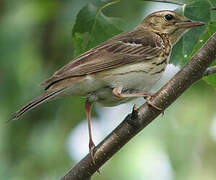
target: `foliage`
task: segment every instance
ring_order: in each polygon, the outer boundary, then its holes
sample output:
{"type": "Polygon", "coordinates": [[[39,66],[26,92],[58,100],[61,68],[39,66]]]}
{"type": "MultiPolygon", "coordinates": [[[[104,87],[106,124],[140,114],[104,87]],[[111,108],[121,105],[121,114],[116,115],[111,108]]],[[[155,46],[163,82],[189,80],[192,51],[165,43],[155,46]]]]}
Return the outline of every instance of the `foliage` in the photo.
{"type": "MultiPolygon", "coordinates": [[[[79,54],[107,39],[114,35],[132,28],[147,14],[147,10],[158,8],[157,3],[152,4],[137,0],[125,0],[108,7],[104,8],[108,1],[94,0],[82,0],[46,1],[42,0],[36,1],[16,1],[0,0],[0,7],[0,123],[7,121],[12,113],[32,98],[38,95],[44,89],[37,86],[41,81],[48,77],[60,67],[79,54]],[[72,37],[70,33],[73,28],[72,37]]],[[[100,176],[96,174],[92,179],[127,179],[143,179],[143,174],[147,174],[145,179],[151,179],[161,162],[165,162],[159,169],[168,168],[172,173],[172,179],[204,179],[208,180],[216,178],[215,166],[216,162],[215,155],[216,150],[213,121],[215,114],[216,99],[215,92],[201,81],[187,92],[157,121],[141,133],[102,168],[100,176]],[[132,168],[128,168],[128,164],[133,164],[132,168]]],[[[76,161],[68,154],[68,137],[86,116],[83,108],[84,100],[79,97],[73,97],[60,100],[43,105],[28,113],[20,119],[5,126],[0,126],[0,179],[9,180],[34,180],[57,179],[67,171],[76,161]]],[[[210,19],[215,22],[210,23],[209,16],[203,9],[194,11],[195,17],[189,11],[190,6],[185,5],[185,15],[194,20],[205,20],[209,26],[200,30],[202,43],[196,43],[189,46],[198,49],[215,30],[216,11],[211,11],[210,19]]],[[[114,124],[111,112],[106,119],[102,118],[104,125],[102,130],[107,130],[106,134],[112,130],[107,124],[114,124]]],[[[126,111],[120,111],[115,107],[119,114],[125,115],[126,111]]],[[[215,6],[215,0],[207,0],[212,3],[211,7],[215,6]]],[[[215,77],[211,77],[213,81],[207,78],[210,83],[215,82],[215,77]]],[[[204,2],[205,7],[209,10],[209,5],[204,2]]],[[[80,147],[81,141],[75,146],[80,147]]],[[[190,3],[199,1],[190,0],[190,3]]],[[[187,52],[189,57],[191,52],[187,52]]],[[[80,132],[80,136],[85,136],[80,132]]],[[[171,62],[175,62],[174,58],[171,62]]]]}
{"type": "MultiPolygon", "coordinates": [[[[216,15],[216,11],[211,10],[214,5],[216,6],[216,0],[207,1],[205,0],[199,0],[195,1],[189,0],[172,0],[169,2],[175,2],[186,3],[176,11],[183,13],[187,17],[193,20],[202,21],[207,24],[203,27],[195,28],[186,33],[173,49],[170,62],[175,65],[181,66],[181,68],[206,41],[215,31],[216,15]]],[[[97,45],[111,37],[125,30],[121,30],[117,26],[116,19],[107,16],[102,13],[103,6],[97,6],[97,4],[89,3],[84,7],[82,8],[77,16],[75,25],[73,29],[72,36],[74,41],[75,49],[75,54],[76,56],[89,49],[97,45]]],[[[212,77],[216,77],[214,74],[211,78],[210,84],[214,85],[216,82],[212,83],[214,81],[212,77]]],[[[204,79],[208,81],[208,77],[204,79]]],[[[113,1],[118,2],[119,1],[113,1]]]]}
{"type": "MultiPolygon", "coordinates": [[[[216,6],[216,0],[198,0],[196,1],[184,1],[186,4],[181,7],[181,8],[177,10],[180,11],[187,17],[193,20],[202,21],[206,23],[205,27],[195,28],[186,33],[180,41],[173,49],[172,55],[171,58],[171,63],[182,66],[192,57],[195,52],[199,50],[199,49],[208,39],[215,31],[216,33],[216,11],[211,9],[216,6]]],[[[212,75],[204,78],[208,83],[216,87],[216,75],[212,75]]],[[[184,2],[180,0],[179,0],[179,2],[184,2]]]]}
{"type": "Polygon", "coordinates": [[[72,35],[74,41],[75,49],[75,56],[76,56],[93,47],[94,47],[102,42],[107,39],[113,36],[122,32],[118,26],[114,23],[114,18],[111,18],[106,16],[101,12],[103,7],[99,9],[100,8],[91,3],[89,3],[83,7],[78,14],[76,20],[76,22],[73,28],[72,35]]]}

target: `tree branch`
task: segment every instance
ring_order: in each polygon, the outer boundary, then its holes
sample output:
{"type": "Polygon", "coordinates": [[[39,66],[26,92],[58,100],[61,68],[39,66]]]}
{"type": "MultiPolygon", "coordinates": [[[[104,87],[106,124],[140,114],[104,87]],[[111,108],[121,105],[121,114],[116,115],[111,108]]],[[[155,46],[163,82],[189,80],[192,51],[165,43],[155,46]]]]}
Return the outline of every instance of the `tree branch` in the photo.
{"type": "Polygon", "coordinates": [[[146,1],[156,2],[167,3],[174,4],[182,6],[183,5],[185,4],[180,2],[175,1],[171,0],[173,1],[169,0],[143,0],[146,1]]]}
{"type": "Polygon", "coordinates": [[[206,76],[216,73],[216,66],[212,66],[212,67],[207,68],[205,72],[204,71],[203,76],[206,76]]]}
{"type": "MultiPolygon", "coordinates": [[[[95,156],[95,165],[92,161],[90,154],[85,157],[68,172],[61,180],[81,180],[90,178],[105,162],[109,159],[124,145],[133,137],[155,119],[162,112],[155,109],[145,103],[144,105],[137,109],[134,108],[133,112],[127,116],[123,122],[109,135],[96,147],[95,156]]],[[[216,57],[216,32],[205,44],[191,59],[171,80],[156,93],[156,96],[151,99],[151,101],[154,105],[163,109],[164,110],[172,103],[186,90],[195,82],[203,77],[203,73],[205,76],[211,72],[213,68],[208,68],[213,61],[216,57]]]]}

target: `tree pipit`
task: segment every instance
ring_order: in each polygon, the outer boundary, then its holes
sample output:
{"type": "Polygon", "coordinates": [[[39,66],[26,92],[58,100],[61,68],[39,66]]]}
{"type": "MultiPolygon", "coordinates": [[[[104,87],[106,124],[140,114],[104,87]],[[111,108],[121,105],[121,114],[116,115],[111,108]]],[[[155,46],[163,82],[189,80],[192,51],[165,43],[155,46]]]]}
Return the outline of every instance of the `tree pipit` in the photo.
{"type": "Polygon", "coordinates": [[[89,149],[94,162],[94,155],[93,150],[95,146],[92,137],[90,113],[92,103],[97,102],[105,106],[113,106],[124,103],[133,98],[143,96],[148,99],[147,102],[153,108],[160,110],[160,108],[154,106],[148,98],[150,96],[149,92],[152,87],[161,77],[168,63],[172,47],[187,30],[194,27],[204,25],[204,23],[202,22],[193,21],[173,11],[166,10],[153,13],[147,16],[134,30],[117,35],[94,48],[93,48],[77,57],[53,74],[54,75],[40,84],[43,85],[47,85],[44,92],[19,110],[12,116],[11,120],[17,119],[27,111],[49,100],[68,95],[75,96],[82,96],[86,97],[86,101],[85,108],[87,113],[89,134],[89,149]]]}

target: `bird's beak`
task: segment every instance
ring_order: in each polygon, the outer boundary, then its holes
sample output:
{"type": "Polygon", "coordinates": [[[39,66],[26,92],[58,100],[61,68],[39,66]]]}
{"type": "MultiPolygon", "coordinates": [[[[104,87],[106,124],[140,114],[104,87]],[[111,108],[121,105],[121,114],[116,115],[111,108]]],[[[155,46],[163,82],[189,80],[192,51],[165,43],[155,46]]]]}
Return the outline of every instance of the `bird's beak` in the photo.
{"type": "Polygon", "coordinates": [[[180,22],[181,23],[176,23],[176,25],[180,28],[190,28],[198,26],[201,26],[205,24],[204,22],[197,21],[193,21],[189,20],[188,21],[180,22]]]}

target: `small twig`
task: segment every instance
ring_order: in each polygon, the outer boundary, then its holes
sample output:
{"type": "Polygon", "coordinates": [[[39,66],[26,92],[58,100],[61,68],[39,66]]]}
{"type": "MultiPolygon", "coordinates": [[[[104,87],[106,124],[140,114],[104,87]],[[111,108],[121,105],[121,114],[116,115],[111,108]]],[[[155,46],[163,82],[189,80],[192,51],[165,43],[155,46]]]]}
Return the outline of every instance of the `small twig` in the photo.
{"type": "Polygon", "coordinates": [[[212,67],[207,68],[203,75],[204,76],[206,76],[216,73],[216,66],[212,66],[212,67]]]}
{"type": "Polygon", "coordinates": [[[179,5],[181,6],[185,4],[184,3],[176,2],[177,1],[163,0],[142,0],[145,1],[158,2],[165,3],[169,3],[179,5]]]}

